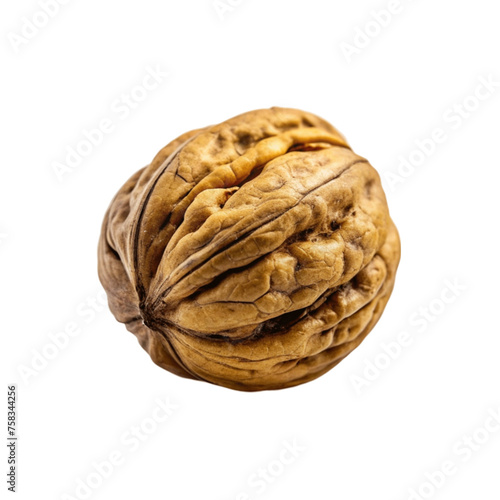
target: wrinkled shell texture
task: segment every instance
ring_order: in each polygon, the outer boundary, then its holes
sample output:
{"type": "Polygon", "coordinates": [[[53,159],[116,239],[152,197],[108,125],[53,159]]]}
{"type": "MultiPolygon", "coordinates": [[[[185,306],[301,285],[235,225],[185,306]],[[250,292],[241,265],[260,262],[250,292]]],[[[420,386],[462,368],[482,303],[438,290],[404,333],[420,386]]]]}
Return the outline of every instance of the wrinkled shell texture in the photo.
{"type": "Polygon", "coordinates": [[[389,214],[378,173],[365,159],[355,154],[335,127],[315,115],[295,109],[273,108],[248,112],[219,124],[187,132],[165,146],[149,165],[135,173],[118,192],[105,215],[98,250],[99,277],[107,293],[111,312],[134,334],[156,364],[180,376],[201,380],[238,390],[251,391],[286,388],[310,381],[327,372],[358,346],[378,321],[392,292],[400,254],[399,236],[389,214]]]}

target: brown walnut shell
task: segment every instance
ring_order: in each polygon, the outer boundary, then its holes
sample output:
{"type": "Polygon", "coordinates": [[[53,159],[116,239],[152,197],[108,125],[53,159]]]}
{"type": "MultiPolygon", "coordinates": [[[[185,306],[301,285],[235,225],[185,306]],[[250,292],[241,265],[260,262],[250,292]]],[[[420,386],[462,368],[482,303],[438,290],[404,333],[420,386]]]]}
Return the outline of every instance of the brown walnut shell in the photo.
{"type": "Polygon", "coordinates": [[[361,343],[380,317],[392,291],[400,255],[400,243],[377,172],[365,159],[355,154],[338,131],[318,116],[298,110],[274,107],[245,113],[217,125],[187,132],[165,146],[148,166],[135,173],[116,194],[104,218],[98,251],[99,277],[106,291],[111,311],[137,338],[156,364],[178,375],[245,391],[285,388],[307,382],[327,372],[361,343]]]}

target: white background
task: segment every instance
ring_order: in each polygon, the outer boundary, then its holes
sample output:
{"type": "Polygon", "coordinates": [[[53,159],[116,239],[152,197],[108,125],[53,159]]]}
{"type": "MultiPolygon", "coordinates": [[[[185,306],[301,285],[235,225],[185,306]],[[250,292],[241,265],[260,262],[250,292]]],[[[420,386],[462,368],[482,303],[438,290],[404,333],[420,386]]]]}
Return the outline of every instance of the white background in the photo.
{"type": "MultiPolygon", "coordinates": [[[[211,0],[179,1],[70,0],[41,28],[25,28],[41,9],[36,0],[3,1],[0,19],[2,37],[0,229],[3,406],[9,382],[18,385],[18,499],[84,498],[76,489],[78,481],[96,480],[92,463],[106,461],[112,452],[121,452],[123,460],[88,498],[233,500],[238,498],[378,500],[418,498],[460,499],[499,499],[500,432],[489,415],[500,412],[498,302],[498,159],[500,87],[479,88],[482,101],[473,97],[482,78],[500,82],[498,12],[493,0],[455,1],[403,0],[387,26],[373,23],[374,13],[388,8],[389,1],[284,1],[244,0],[224,12],[216,10],[211,0]],[[138,343],[99,301],[101,290],[96,273],[96,249],[102,217],[114,193],[133,172],[147,164],[163,145],[187,130],[219,122],[243,112],[274,105],[301,108],[324,117],[345,134],[355,152],[368,158],[381,174],[391,211],[402,238],[402,258],[394,293],[380,322],[359,348],[333,370],[314,382],[278,392],[242,393],[174,376],[154,365],[138,343]],[[76,167],[58,178],[53,167],[106,117],[115,127],[76,167]],[[122,438],[133,426],[150,425],[157,398],[169,398],[178,408],[135,449],[122,438]],[[133,110],[117,112],[116,102],[142,82],[148,67],[170,72],[133,110]],[[70,323],[75,323],[79,330],[55,356],[50,340],[70,323]],[[422,160],[415,141],[427,141],[439,127],[446,138],[422,160]],[[411,340],[389,359],[382,349],[406,332],[411,340]],[[291,463],[280,465],[284,442],[294,443],[302,449],[291,463]],[[454,465],[453,475],[433,475],[440,487],[425,482],[446,460],[454,465]],[[270,466],[272,482],[256,483],[254,474],[270,466]],[[402,159],[412,156],[419,165],[397,172],[402,159]],[[345,56],[346,45],[357,42],[356,53],[345,56]],[[20,373],[34,362],[37,369],[28,376],[20,373]],[[469,111],[457,118],[464,101],[469,111]],[[43,351],[54,358],[40,361],[43,351]]],[[[7,448],[2,444],[2,495],[6,488],[7,448]]]]}

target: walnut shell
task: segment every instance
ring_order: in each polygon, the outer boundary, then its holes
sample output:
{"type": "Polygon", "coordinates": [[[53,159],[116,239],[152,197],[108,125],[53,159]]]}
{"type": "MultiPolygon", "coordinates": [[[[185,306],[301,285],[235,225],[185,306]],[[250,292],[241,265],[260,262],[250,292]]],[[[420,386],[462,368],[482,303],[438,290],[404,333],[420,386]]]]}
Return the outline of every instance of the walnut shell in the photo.
{"type": "Polygon", "coordinates": [[[355,154],[338,131],[322,118],[300,110],[274,107],[242,114],[217,125],[186,132],[163,148],[148,166],[135,173],[116,194],[104,218],[98,251],[99,278],[106,291],[111,311],[137,338],[156,364],[178,375],[245,391],[285,388],[307,382],[327,372],[361,343],[380,317],[392,291],[400,255],[400,243],[377,172],[365,159],[355,154]]]}

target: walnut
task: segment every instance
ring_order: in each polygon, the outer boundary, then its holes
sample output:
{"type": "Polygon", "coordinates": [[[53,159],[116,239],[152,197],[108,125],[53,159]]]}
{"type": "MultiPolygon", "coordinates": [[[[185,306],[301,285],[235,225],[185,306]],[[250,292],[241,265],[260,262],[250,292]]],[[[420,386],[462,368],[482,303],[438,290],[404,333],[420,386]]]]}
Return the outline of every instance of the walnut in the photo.
{"type": "Polygon", "coordinates": [[[273,107],[240,115],[217,125],[187,132],[165,146],[149,165],[135,173],[116,194],[104,218],[98,251],[99,277],[106,291],[111,311],[137,338],[156,364],[178,375],[245,391],[285,388],[307,382],[324,374],[356,348],[378,321],[391,294],[400,257],[400,243],[377,172],[366,160],[354,153],[338,130],[316,115],[298,110],[273,107]]]}

